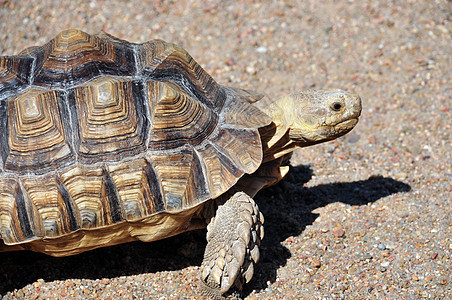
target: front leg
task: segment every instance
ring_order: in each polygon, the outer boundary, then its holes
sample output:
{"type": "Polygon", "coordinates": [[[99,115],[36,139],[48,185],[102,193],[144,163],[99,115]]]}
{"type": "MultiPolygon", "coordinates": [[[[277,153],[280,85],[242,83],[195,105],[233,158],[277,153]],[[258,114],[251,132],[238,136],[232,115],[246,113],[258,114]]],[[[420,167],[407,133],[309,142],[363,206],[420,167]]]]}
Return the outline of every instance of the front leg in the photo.
{"type": "Polygon", "coordinates": [[[243,284],[249,282],[253,276],[255,263],[259,260],[259,246],[264,234],[262,223],[264,222],[263,216],[254,200],[246,194],[242,192],[237,192],[222,205],[218,207],[216,214],[207,227],[207,244],[201,268],[201,280],[202,284],[201,289],[202,293],[214,299],[222,299],[222,294],[231,294],[234,290],[241,291],[243,284]]]}

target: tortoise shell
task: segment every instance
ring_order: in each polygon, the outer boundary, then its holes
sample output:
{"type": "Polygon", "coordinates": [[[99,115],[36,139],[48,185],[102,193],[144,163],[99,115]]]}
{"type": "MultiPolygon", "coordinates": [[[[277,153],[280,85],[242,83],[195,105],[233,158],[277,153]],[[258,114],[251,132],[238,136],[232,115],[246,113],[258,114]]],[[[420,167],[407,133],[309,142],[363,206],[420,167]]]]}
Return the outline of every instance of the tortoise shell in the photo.
{"type": "Polygon", "coordinates": [[[199,211],[205,201],[217,197],[232,187],[244,173],[253,173],[260,165],[262,158],[262,148],[258,128],[271,123],[270,118],[249,103],[252,95],[217,84],[185,50],[173,44],[156,39],[143,44],[128,43],[105,33],[92,35],[76,30],[69,30],[61,33],[42,47],[35,47],[22,51],[19,55],[0,57],[0,233],[1,237],[0,250],[17,249],[28,249],[58,256],[73,254],[99,247],[137,239],[148,241],[167,237],[186,230],[191,217],[199,211]]]}

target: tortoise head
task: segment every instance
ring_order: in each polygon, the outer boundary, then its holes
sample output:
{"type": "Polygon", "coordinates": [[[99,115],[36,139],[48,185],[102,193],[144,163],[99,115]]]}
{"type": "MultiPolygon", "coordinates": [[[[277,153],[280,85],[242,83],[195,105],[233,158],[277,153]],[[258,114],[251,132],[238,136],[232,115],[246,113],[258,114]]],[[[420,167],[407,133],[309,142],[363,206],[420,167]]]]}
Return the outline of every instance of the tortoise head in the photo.
{"type": "Polygon", "coordinates": [[[284,111],[286,121],[289,128],[289,137],[298,147],[303,147],[334,139],[343,135],[352,130],[357,123],[361,112],[361,100],[358,95],[341,90],[328,91],[320,90],[308,90],[286,96],[281,99],[279,105],[284,111]]]}

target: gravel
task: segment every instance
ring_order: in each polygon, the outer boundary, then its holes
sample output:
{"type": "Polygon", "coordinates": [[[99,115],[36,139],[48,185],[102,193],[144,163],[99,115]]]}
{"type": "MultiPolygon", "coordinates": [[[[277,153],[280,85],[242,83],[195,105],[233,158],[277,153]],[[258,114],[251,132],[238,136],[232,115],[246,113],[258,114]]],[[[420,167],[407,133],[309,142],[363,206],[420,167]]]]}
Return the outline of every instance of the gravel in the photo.
{"type": "MultiPolygon", "coordinates": [[[[159,38],[182,45],[222,84],[262,91],[271,97],[306,88],[340,88],[360,93],[363,101],[363,113],[359,124],[350,134],[335,141],[296,151],[291,161],[291,171],[284,181],[260,193],[256,198],[266,220],[266,236],[262,244],[261,259],[253,279],[244,291],[245,299],[450,299],[452,291],[451,145],[451,86],[452,80],[451,1],[445,1],[256,1],[137,1],[48,1],[0,0],[0,54],[10,56],[29,46],[43,44],[63,29],[78,28],[93,33],[104,30],[120,38],[136,42],[159,38]]],[[[196,231],[153,243],[133,243],[100,249],[72,257],[54,258],[35,253],[21,252],[0,254],[0,296],[7,299],[198,299],[198,274],[205,244],[205,231],[196,231]]]]}

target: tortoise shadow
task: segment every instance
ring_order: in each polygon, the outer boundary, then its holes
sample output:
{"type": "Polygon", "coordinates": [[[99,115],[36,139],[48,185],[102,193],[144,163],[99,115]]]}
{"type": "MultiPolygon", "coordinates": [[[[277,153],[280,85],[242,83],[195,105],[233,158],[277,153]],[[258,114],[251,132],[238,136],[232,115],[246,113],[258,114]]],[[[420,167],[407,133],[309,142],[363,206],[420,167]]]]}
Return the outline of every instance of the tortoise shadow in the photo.
{"type": "MultiPolygon", "coordinates": [[[[205,230],[197,230],[152,243],[136,242],[99,249],[73,256],[58,258],[27,251],[0,253],[0,296],[15,289],[19,289],[40,279],[47,281],[71,279],[99,279],[164,271],[179,270],[192,265],[200,266],[205,246],[205,230]]],[[[298,235],[319,216],[312,210],[334,202],[340,202],[351,205],[366,205],[394,193],[411,191],[411,186],[391,178],[376,177],[354,182],[324,184],[309,188],[303,186],[314,174],[309,166],[292,167],[287,177],[276,185],[259,193],[256,200],[265,217],[265,237],[261,245],[262,258],[256,269],[255,276],[243,293],[247,296],[253,289],[257,290],[266,289],[268,281],[275,282],[278,268],[285,265],[291,254],[281,243],[288,237],[298,235]]]]}
{"type": "Polygon", "coordinates": [[[262,191],[257,195],[256,200],[265,218],[265,237],[261,244],[262,259],[256,267],[255,276],[249,285],[245,287],[244,294],[249,294],[253,290],[261,290],[267,288],[267,281],[275,282],[278,269],[286,264],[291,255],[289,250],[280,243],[291,236],[299,236],[308,225],[312,225],[319,215],[311,212],[319,207],[323,207],[331,203],[338,202],[354,206],[367,205],[376,201],[381,198],[400,192],[407,192],[411,190],[410,185],[387,177],[373,176],[365,180],[350,182],[340,182],[324,184],[313,187],[303,187],[313,176],[312,169],[308,166],[291,167],[290,173],[281,182],[274,186],[262,191]]]}

